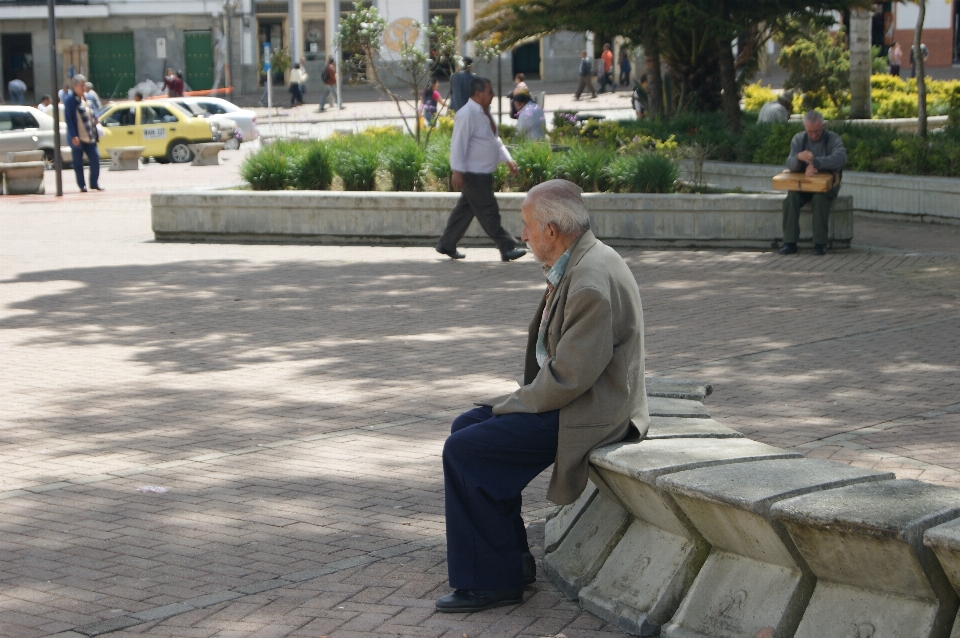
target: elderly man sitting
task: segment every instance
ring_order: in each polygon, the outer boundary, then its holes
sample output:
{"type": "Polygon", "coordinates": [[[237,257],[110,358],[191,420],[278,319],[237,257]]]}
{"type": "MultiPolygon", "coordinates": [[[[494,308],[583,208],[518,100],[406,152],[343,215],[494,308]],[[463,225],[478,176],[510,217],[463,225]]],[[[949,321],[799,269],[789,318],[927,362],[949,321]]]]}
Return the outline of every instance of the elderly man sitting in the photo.
{"type": "Polygon", "coordinates": [[[524,584],[534,582],[536,569],[521,516],[521,492],[528,483],[552,463],[553,467],[547,498],[561,505],[573,502],[585,488],[588,475],[588,454],[596,447],[622,440],[631,433],[644,435],[649,424],[644,378],[643,322],[638,284],[620,255],[594,237],[579,187],[566,180],[551,180],[531,189],[522,205],[523,239],[543,267],[547,287],[529,327],[523,386],[510,394],[480,404],[455,420],[443,451],[449,584],[455,591],[436,600],[436,608],[443,612],[470,612],[522,602],[524,584]]]}

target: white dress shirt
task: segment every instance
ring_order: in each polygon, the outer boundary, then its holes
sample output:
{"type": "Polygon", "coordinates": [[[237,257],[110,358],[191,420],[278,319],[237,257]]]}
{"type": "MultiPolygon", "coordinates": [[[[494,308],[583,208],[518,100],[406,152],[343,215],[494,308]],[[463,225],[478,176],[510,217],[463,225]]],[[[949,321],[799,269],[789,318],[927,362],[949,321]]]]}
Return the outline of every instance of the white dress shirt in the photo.
{"type": "Polygon", "coordinates": [[[450,151],[450,163],[452,170],[465,173],[493,174],[500,162],[511,162],[512,158],[500,139],[493,129],[492,120],[479,104],[471,98],[464,107],[456,112],[450,151]]]}

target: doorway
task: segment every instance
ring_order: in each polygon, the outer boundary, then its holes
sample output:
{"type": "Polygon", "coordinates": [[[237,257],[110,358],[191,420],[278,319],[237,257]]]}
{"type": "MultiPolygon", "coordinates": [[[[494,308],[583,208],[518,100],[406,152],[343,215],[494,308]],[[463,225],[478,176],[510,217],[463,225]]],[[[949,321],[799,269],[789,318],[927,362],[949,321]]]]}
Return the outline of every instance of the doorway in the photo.
{"type": "Polygon", "coordinates": [[[207,90],[213,86],[213,48],[211,30],[186,31],[184,35],[185,81],[192,91],[207,90]]]}
{"type": "Polygon", "coordinates": [[[36,102],[33,65],[32,44],[32,36],[28,33],[20,34],[3,34],[0,38],[0,55],[2,55],[3,83],[2,91],[6,94],[9,82],[18,78],[26,84],[28,96],[24,97],[32,102],[36,102]]]}
{"type": "Polygon", "coordinates": [[[541,60],[540,51],[540,41],[534,42],[522,45],[513,49],[512,62],[512,69],[514,77],[517,73],[522,73],[529,79],[540,79],[540,64],[541,60]]]}

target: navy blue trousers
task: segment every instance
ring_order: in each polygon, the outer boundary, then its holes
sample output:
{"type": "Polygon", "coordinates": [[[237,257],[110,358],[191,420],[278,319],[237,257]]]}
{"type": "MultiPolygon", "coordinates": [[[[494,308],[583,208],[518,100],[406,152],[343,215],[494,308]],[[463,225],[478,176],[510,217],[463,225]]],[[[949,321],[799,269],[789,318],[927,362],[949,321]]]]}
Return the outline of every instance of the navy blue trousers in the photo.
{"type": "Polygon", "coordinates": [[[456,589],[520,589],[524,587],[521,554],[528,551],[526,532],[521,516],[521,492],[529,482],[555,461],[559,423],[559,411],[531,414],[520,413],[495,416],[490,408],[480,407],[464,413],[454,421],[443,451],[448,574],[450,586],[456,589]]]}
{"type": "Polygon", "coordinates": [[[97,189],[100,169],[100,159],[97,145],[94,143],[88,143],[81,141],[77,147],[71,144],[72,160],[78,186],[81,188],[86,188],[83,169],[83,154],[86,153],[89,162],[90,182],[91,188],[97,189]]]}

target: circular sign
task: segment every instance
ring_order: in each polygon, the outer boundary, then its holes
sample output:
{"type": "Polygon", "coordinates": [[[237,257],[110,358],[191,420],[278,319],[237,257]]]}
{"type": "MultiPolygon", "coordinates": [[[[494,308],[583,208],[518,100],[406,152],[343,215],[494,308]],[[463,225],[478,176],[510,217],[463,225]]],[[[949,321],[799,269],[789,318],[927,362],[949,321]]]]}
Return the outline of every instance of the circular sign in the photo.
{"type": "Polygon", "coordinates": [[[387,49],[398,53],[405,42],[409,46],[414,46],[419,34],[419,29],[413,24],[414,20],[410,18],[400,18],[388,25],[383,36],[384,45],[387,49]]]}
{"type": "Polygon", "coordinates": [[[319,29],[313,28],[308,31],[307,36],[307,40],[310,42],[319,42],[322,38],[322,34],[319,29]]]}

